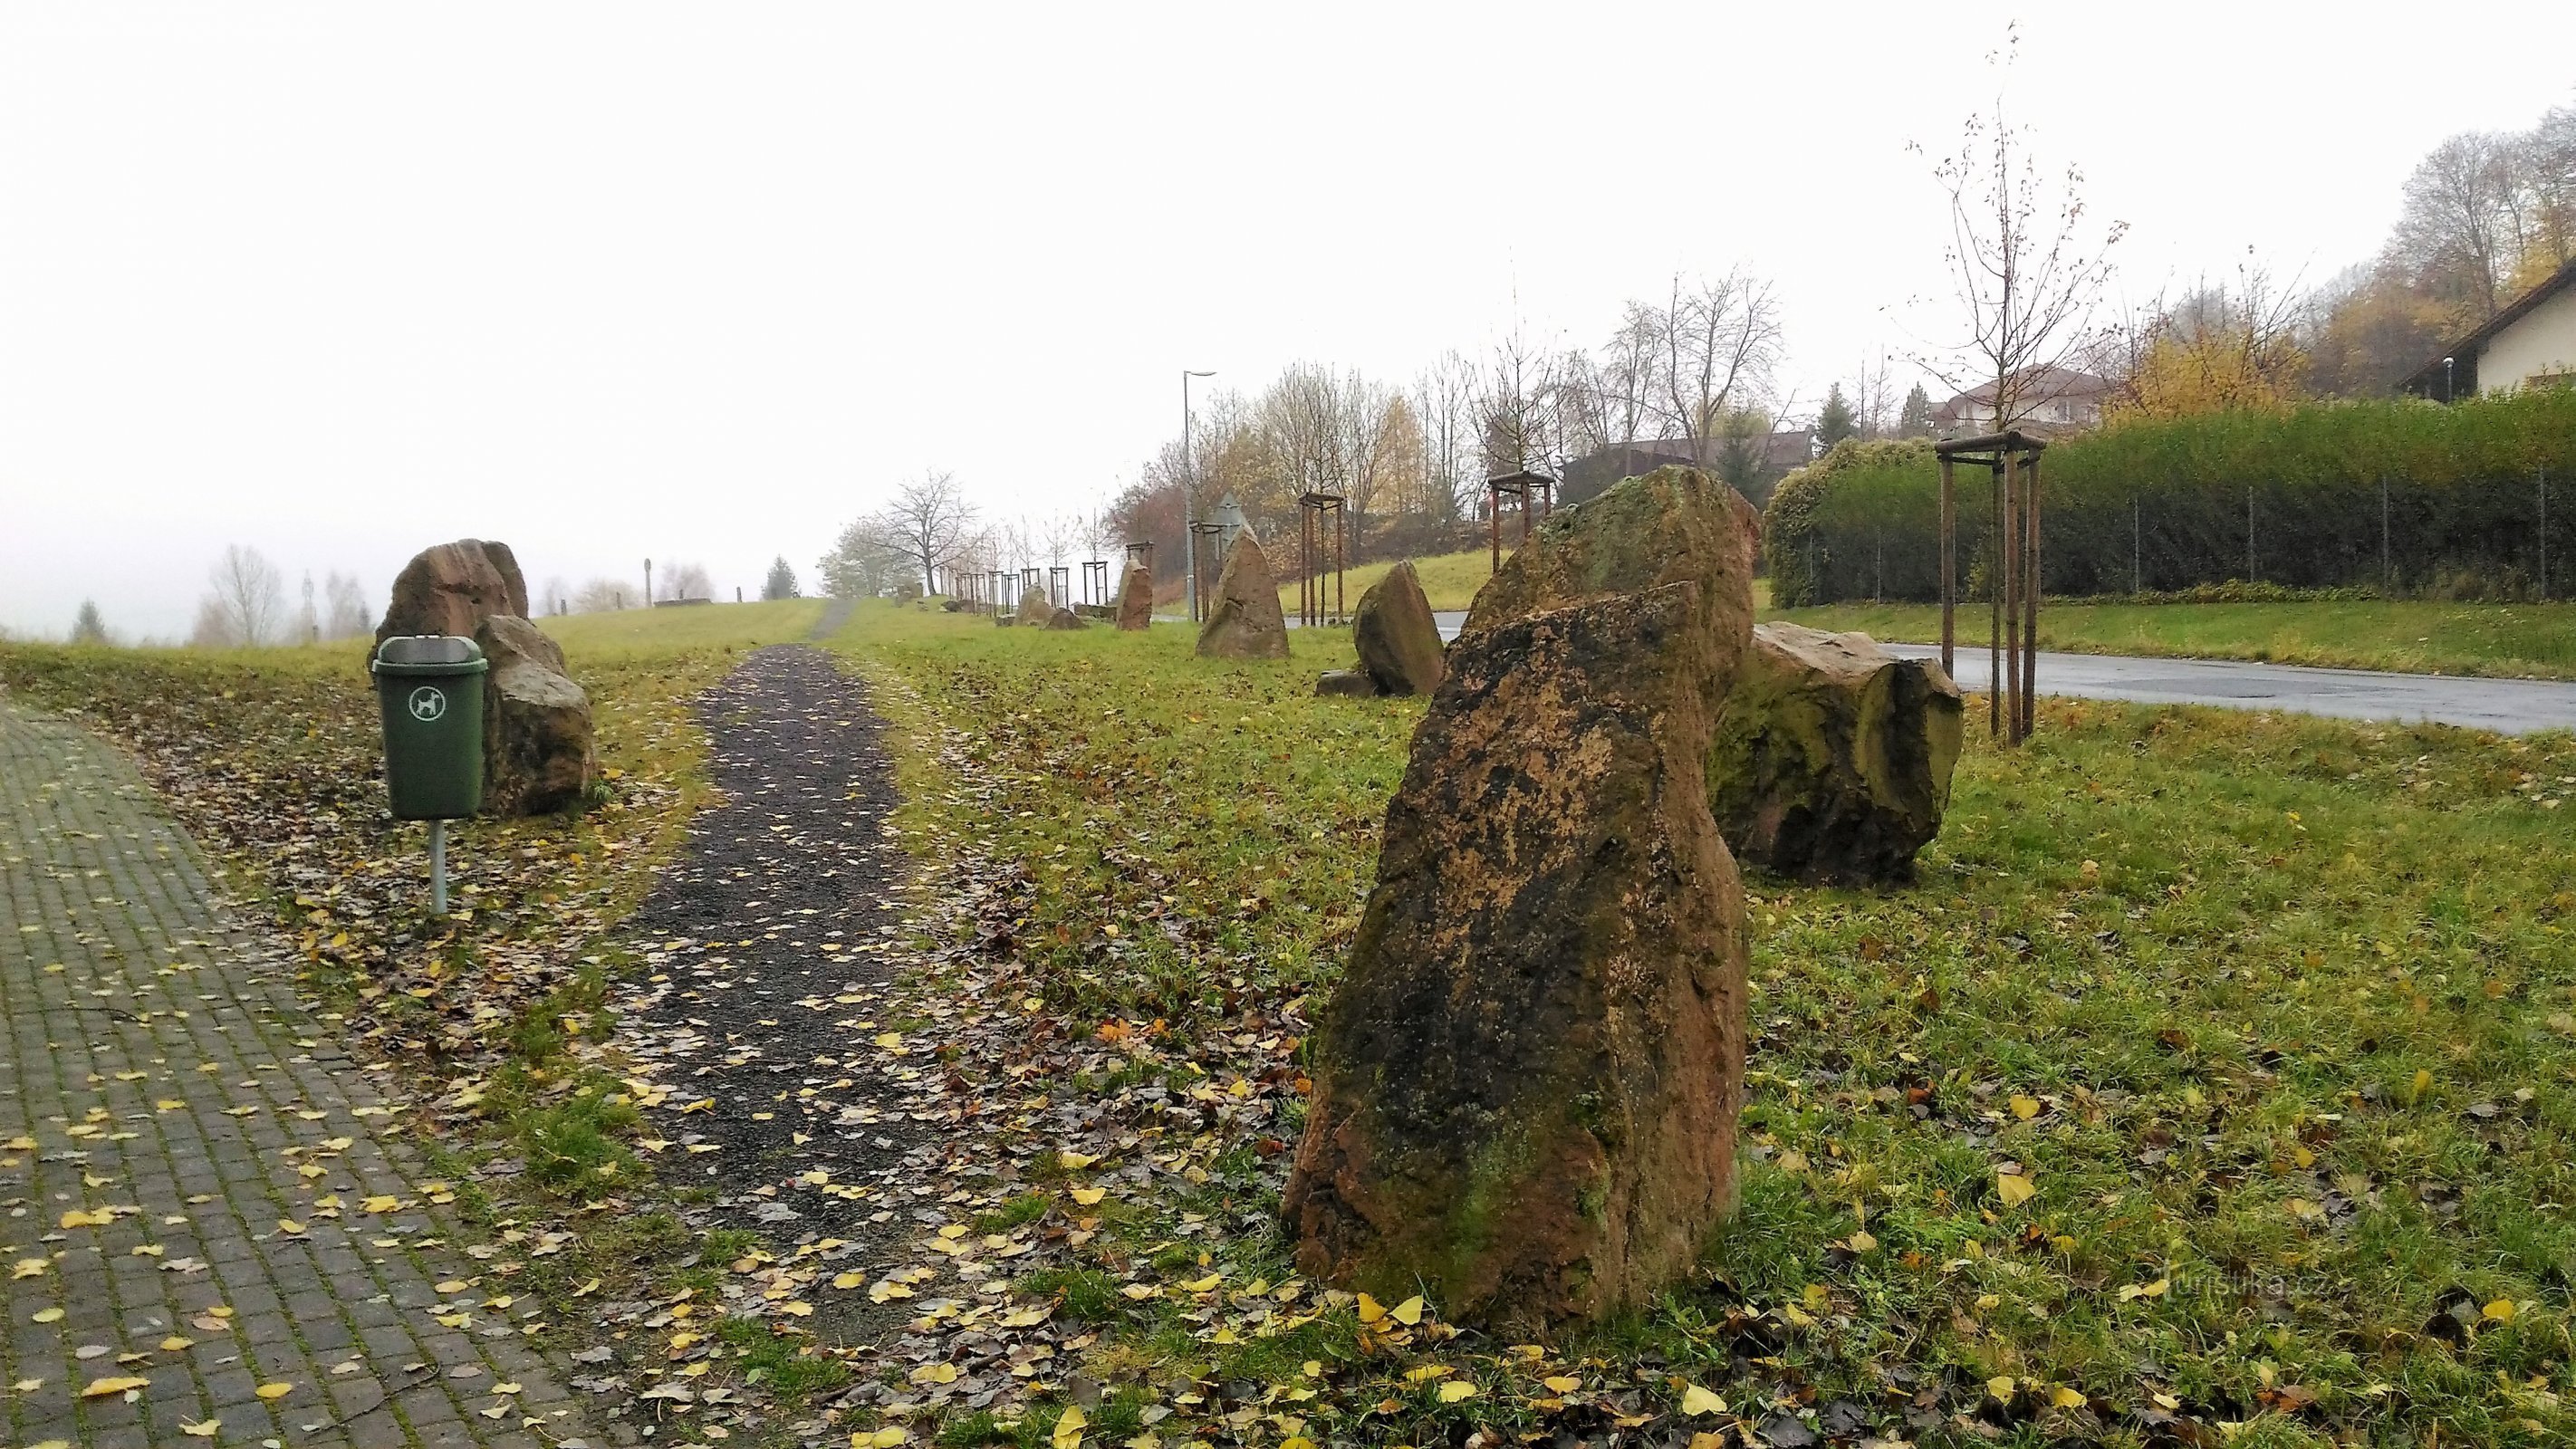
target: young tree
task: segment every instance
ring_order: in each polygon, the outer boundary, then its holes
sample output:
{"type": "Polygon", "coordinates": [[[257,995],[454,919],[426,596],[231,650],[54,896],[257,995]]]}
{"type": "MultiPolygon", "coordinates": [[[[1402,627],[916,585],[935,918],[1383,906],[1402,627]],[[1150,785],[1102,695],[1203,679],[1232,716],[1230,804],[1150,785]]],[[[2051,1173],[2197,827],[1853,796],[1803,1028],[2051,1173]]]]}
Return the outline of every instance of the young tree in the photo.
{"type": "Polygon", "coordinates": [[[1417,376],[1414,391],[1414,409],[1422,434],[1424,462],[1424,509],[1447,524],[1471,512],[1481,487],[1480,432],[1477,422],[1478,373],[1474,364],[1453,349],[1417,376]]]}
{"type": "Polygon", "coordinates": [[[799,586],[795,573],[784,556],[780,555],[775,558],[764,581],[761,598],[766,601],[800,598],[799,586]]]}
{"type": "Polygon", "coordinates": [[[1933,408],[1928,393],[1918,381],[1909,390],[1898,416],[1896,427],[1898,436],[1905,438],[1928,437],[1933,431],[1933,408]]]}
{"type": "MultiPolygon", "coordinates": [[[[284,623],[285,607],[280,577],[275,567],[256,550],[236,544],[228,546],[209,574],[212,590],[205,601],[221,624],[217,632],[228,644],[256,647],[270,643],[284,623]]],[[[208,618],[207,607],[200,607],[200,632],[208,618]]]]}
{"type": "Polygon", "coordinates": [[[71,633],[70,642],[77,645],[105,645],[111,641],[100,610],[93,600],[84,599],[78,609],[71,633]]]}
{"type": "Polygon", "coordinates": [[[324,583],[325,612],[324,617],[324,634],[327,639],[338,640],[357,637],[371,632],[370,613],[363,593],[356,579],[334,571],[327,574],[324,583]]]}
{"type": "Polygon", "coordinates": [[[1855,411],[1845,397],[1840,382],[1832,384],[1818,415],[1815,427],[1818,444],[1828,448],[1841,441],[1860,436],[1862,430],[1855,411]]]}
{"type": "Polygon", "coordinates": [[[885,539],[911,562],[926,594],[936,589],[932,573],[954,553],[969,531],[975,515],[953,473],[935,469],[901,486],[879,519],[885,539]]]}
{"type": "MultiPolygon", "coordinates": [[[[2028,150],[2027,131],[2008,122],[1999,96],[1991,114],[1969,117],[1958,149],[1933,169],[1948,197],[1953,234],[1945,255],[1966,327],[1964,339],[1950,352],[1920,361],[1954,393],[1990,383],[1993,388],[1993,431],[2010,430],[2058,395],[2072,371],[2065,364],[2087,340],[2087,329],[2112,267],[2108,256],[2127,228],[2116,220],[2095,237],[2081,194],[2082,172],[2071,165],[2054,182],[2045,182],[2028,150]]],[[[1998,64],[2008,69],[2017,37],[2009,36],[1998,64]]]]}

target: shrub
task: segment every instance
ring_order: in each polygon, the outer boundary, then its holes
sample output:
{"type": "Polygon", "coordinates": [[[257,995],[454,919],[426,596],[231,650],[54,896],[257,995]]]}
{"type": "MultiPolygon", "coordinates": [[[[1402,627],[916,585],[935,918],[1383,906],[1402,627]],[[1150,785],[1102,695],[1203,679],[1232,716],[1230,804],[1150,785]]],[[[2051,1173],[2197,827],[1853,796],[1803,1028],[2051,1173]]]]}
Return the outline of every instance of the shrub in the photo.
{"type": "MultiPolygon", "coordinates": [[[[2127,423],[2050,446],[2041,467],[2042,582],[2058,595],[2183,594],[2232,581],[2301,591],[2360,588],[2451,597],[2528,598],[2538,589],[2543,570],[2562,576],[2576,525],[2576,393],[2541,391],[2444,407],[2416,401],[2318,403],[2281,412],[2236,412],[2127,423]],[[2545,531],[2541,521],[2543,488],[2552,492],[2545,531]]],[[[1766,515],[1765,539],[1777,603],[1787,606],[1869,597],[1922,601],[1937,598],[1938,465],[1926,443],[1846,443],[1783,481],[1766,515]]],[[[1958,550],[1963,584],[1982,583],[1992,514],[1991,480],[1981,469],[1957,470],[1958,550]]]]}

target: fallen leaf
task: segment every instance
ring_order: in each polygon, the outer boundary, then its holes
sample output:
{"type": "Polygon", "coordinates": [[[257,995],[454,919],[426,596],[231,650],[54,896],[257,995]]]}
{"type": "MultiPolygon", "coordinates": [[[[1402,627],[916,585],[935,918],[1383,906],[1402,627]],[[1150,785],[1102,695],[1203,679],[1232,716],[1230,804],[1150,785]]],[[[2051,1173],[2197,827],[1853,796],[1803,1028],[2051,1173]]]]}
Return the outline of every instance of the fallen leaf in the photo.
{"type": "Polygon", "coordinates": [[[270,1382],[258,1386],[255,1391],[256,1396],[265,1400],[273,1400],[284,1397],[293,1391],[293,1385],[288,1382],[270,1382]]]}
{"type": "Polygon", "coordinates": [[[1999,1195],[2006,1206],[2017,1206],[2036,1195],[2036,1185],[2027,1174],[2007,1174],[1999,1172],[1996,1180],[1999,1195]]]}
{"type": "Polygon", "coordinates": [[[1457,1403],[1476,1396],[1479,1391],[1475,1384],[1465,1381],[1453,1381],[1442,1384],[1437,1391],[1437,1397],[1441,1403],[1457,1403]]]}
{"type": "Polygon", "coordinates": [[[149,1378],[138,1376],[119,1376],[95,1380],[84,1386],[79,1395],[83,1399],[93,1399],[109,1397],[148,1386],[149,1378]]]}
{"type": "MultiPolygon", "coordinates": [[[[1719,1395],[1697,1384],[1691,1384],[1686,1388],[1681,1405],[1681,1413],[1687,1417],[1729,1413],[1727,1404],[1719,1395]]],[[[1568,1386],[1558,1392],[1570,1392],[1580,1381],[1568,1379],[1563,1381],[1568,1386]]],[[[1553,1388],[1559,1381],[1551,1378],[1548,1383],[1553,1388]]]]}

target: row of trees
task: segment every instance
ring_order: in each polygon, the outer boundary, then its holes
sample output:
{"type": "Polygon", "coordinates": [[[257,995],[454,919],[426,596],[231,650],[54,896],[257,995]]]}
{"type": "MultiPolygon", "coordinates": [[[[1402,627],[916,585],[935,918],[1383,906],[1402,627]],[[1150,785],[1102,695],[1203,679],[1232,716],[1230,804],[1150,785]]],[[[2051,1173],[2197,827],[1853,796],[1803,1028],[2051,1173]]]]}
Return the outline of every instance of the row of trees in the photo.
{"type": "MultiPolygon", "coordinates": [[[[983,518],[952,471],[934,469],[898,485],[887,505],[846,525],[816,567],[825,592],[837,597],[865,597],[906,589],[939,592],[952,590],[960,577],[1031,568],[1072,568],[1084,561],[1105,558],[1123,542],[1105,511],[996,519],[983,518]]],[[[773,566],[773,583],[786,561],[773,566]]]]}
{"type": "MultiPolygon", "coordinates": [[[[371,632],[374,622],[357,579],[334,571],[325,575],[318,602],[315,582],[309,572],[302,577],[299,604],[289,608],[281,571],[255,548],[230,544],[209,572],[209,589],[201,597],[189,641],[196,647],[225,648],[352,638],[371,632]]],[[[108,631],[94,604],[85,600],[74,630],[75,642],[108,642],[108,631]]]]}
{"type": "Polygon", "coordinates": [[[2419,163],[2403,188],[2398,218],[2378,255],[2304,291],[2249,260],[2230,278],[2202,281],[2173,296],[2157,296],[2100,331],[2090,343],[2089,367],[2116,383],[2111,412],[2155,419],[2246,407],[2273,408],[2304,398],[2384,398],[2444,348],[2576,258],[2576,106],[2553,108],[2529,131],[2462,133],[2444,141],[2419,163]]]}

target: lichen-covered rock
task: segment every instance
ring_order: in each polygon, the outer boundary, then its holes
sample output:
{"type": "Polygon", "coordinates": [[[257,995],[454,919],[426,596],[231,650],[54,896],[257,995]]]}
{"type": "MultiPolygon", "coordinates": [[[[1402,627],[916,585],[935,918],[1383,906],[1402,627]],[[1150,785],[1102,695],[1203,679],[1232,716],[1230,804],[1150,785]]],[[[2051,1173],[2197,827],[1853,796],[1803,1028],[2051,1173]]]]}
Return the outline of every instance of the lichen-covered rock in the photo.
{"type": "Polygon", "coordinates": [[[1686,465],[1669,465],[1620,482],[1579,505],[1555,511],[1476,594],[1463,633],[1472,633],[1543,610],[1685,580],[1697,583],[1698,622],[1719,654],[1720,666],[1707,680],[1703,703],[1714,718],[1750,637],[1753,548],[1759,520],[1740,494],[1721,481],[1686,465]]]}
{"type": "Polygon", "coordinates": [[[1283,1202],[1303,1273],[1383,1297],[1427,1291],[1446,1317],[1516,1335],[1633,1306],[1687,1273],[1734,1198],[1734,1138],[1743,1079],[1746,946],[1741,887],[1704,800],[1708,681],[1724,667],[1695,584],[1685,582],[1490,624],[1453,645],[1385,820],[1377,875],[1347,967],[1319,1033],[1313,1102],[1283,1202]]]}
{"type": "Polygon", "coordinates": [[[1357,670],[1325,671],[1319,676],[1315,691],[1317,697],[1377,697],[1381,692],[1375,680],[1357,670]]]}
{"type": "Polygon", "coordinates": [[[1962,696],[1936,662],[1899,659],[1859,633],[1830,633],[1776,621],[1756,628],[1743,668],[1721,711],[1707,762],[1712,811],[1739,862],[1803,881],[1852,885],[1910,879],[1915,855],[1939,831],[1964,733],[1962,696]]]}
{"type": "Polygon", "coordinates": [[[1055,605],[1043,589],[1033,586],[1025,589],[1017,609],[1020,624],[1030,627],[1043,627],[1050,621],[1055,610],[1055,605]]]}
{"type": "Polygon", "coordinates": [[[584,691],[570,679],[560,647],[525,618],[495,615],[482,619],[472,633],[490,664],[485,679],[485,814],[519,816],[547,813],[578,802],[594,780],[596,768],[591,707],[584,691]]]}
{"type": "Polygon", "coordinates": [[[1154,584],[1150,569],[1140,563],[1128,567],[1116,606],[1116,627],[1123,631],[1139,631],[1149,628],[1152,616],[1154,584]]]}
{"type": "Polygon", "coordinates": [[[1277,585],[1263,549],[1249,527],[1238,532],[1228,551],[1195,650],[1200,657],[1285,659],[1290,654],[1284,618],[1279,602],[1277,585]]]}
{"type": "Polygon", "coordinates": [[[1079,631],[1086,627],[1084,620],[1072,608],[1054,608],[1046,617],[1044,628],[1055,631],[1079,631]]]}
{"type": "Polygon", "coordinates": [[[1362,594],[1352,624],[1359,671],[1374,683],[1376,693],[1388,695],[1431,694],[1444,674],[1444,648],[1434,616],[1410,559],[1399,561],[1386,575],[1362,594]]]}
{"type": "Polygon", "coordinates": [[[526,586],[510,547],[495,541],[464,539],[423,549],[398,574],[391,588],[387,610],[375,636],[377,644],[397,635],[443,635],[473,637],[482,618],[497,615],[526,618],[530,609],[526,586]]]}

